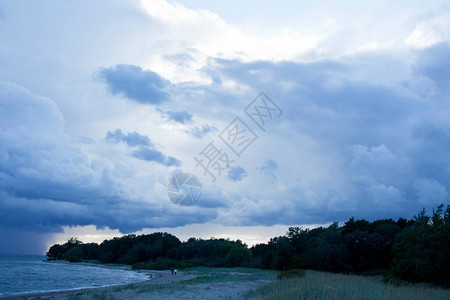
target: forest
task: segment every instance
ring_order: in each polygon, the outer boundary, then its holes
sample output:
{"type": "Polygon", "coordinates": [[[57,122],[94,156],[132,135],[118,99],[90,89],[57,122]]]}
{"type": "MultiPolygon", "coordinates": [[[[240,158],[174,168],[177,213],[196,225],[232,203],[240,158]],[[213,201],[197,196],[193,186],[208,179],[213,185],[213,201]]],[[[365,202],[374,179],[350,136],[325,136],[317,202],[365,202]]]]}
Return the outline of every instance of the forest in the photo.
{"type": "Polygon", "coordinates": [[[266,243],[254,245],[250,248],[240,240],[191,238],[183,242],[170,233],[159,232],[141,235],[128,234],[98,243],[84,243],[75,238],[71,238],[65,243],[52,245],[46,254],[51,259],[65,259],[72,262],[97,260],[103,263],[116,263],[132,265],[136,269],[156,269],[185,268],[198,266],[219,267],[245,267],[280,270],[299,269],[307,269],[349,274],[374,275],[384,275],[386,280],[395,279],[412,282],[427,282],[448,287],[450,283],[450,204],[446,208],[441,204],[428,215],[425,208],[410,220],[401,218],[397,220],[389,219],[376,220],[371,222],[364,219],[351,218],[341,226],[336,222],[327,227],[320,227],[312,229],[306,229],[299,227],[290,227],[285,235],[272,238],[266,243]]]}

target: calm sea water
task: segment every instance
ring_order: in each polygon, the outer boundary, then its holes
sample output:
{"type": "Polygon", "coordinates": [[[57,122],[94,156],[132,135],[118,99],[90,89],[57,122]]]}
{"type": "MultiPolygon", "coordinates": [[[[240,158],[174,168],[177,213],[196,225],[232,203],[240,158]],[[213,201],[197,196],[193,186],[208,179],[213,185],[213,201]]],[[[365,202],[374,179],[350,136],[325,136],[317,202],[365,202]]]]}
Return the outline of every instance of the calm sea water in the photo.
{"type": "Polygon", "coordinates": [[[52,291],[77,289],[82,288],[107,286],[132,283],[147,280],[149,276],[139,272],[125,270],[93,266],[88,266],[68,264],[49,263],[42,261],[47,258],[43,256],[15,255],[0,255],[0,297],[21,294],[52,291]]]}

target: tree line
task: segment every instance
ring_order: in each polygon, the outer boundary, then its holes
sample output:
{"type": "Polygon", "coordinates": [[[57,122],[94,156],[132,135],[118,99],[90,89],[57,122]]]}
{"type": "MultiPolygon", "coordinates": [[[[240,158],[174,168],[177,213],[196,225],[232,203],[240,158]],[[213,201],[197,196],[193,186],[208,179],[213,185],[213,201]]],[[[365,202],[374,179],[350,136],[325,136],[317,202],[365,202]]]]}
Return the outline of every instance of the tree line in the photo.
{"type": "Polygon", "coordinates": [[[370,222],[364,219],[356,220],[352,217],[340,227],[336,222],[327,227],[320,227],[312,229],[306,229],[299,227],[290,227],[285,235],[272,238],[266,243],[255,245],[249,248],[240,240],[219,239],[213,238],[207,239],[191,238],[182,243],[176,236],[169,233],[156,232],[151,234],[137,235],[132,234],[103,241],[101,244],[93,243],[83,243],[74,237],[64,244],[56,244],[50,247],[46,255],[52,259],[64,259],[74,262],[86,260],[98,260],[104,263],[119,263],[133,265],[133,268],[159,269],[182,268],[198,266],[221,267],[248,267],[281,270],[296,269],[302,268],[323,271],[359,274],[378,274],[413,282],[429,282],[449,287],[450,269],[450,206],[439,205],[429,217],[424,208],[411,221],[401,218],[397,220],[385,219],[370,222]]]}

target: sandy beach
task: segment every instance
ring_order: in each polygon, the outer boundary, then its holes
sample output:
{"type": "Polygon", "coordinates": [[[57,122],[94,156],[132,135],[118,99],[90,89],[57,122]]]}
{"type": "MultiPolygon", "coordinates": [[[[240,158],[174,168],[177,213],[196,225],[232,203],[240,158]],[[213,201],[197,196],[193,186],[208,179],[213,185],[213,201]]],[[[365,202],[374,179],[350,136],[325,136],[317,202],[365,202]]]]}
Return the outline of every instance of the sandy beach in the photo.
{"type": "MultiPolygon", "coordinates": [[[[7,297],[0,298],[1,300],[12,299],[51,299],[55,300],[72,299],[178,299],[245,299],[245,295],[251,290],[271,282],[275,277],[270,274],[261,274],[251,269],[248,270],[240,268],[236,270],[232,269],[202,268],[194,268],[183,271],[179,270],[176,275],[172,275],[170,270],[143,270],[139,271],[148,275],[151,279],[141,282],[131,284],[96,288],[87,288],[74,290],[49,292],[7,297]]],[[[112,266],[108,265],[102,267],[130,269],[130,266],[112,266]]],[[[77,263],[84,265],[99,265],[87,263],[77,263]]],[[[68,263],[66,262],[55,262],[58,263],[68,263]]]]}

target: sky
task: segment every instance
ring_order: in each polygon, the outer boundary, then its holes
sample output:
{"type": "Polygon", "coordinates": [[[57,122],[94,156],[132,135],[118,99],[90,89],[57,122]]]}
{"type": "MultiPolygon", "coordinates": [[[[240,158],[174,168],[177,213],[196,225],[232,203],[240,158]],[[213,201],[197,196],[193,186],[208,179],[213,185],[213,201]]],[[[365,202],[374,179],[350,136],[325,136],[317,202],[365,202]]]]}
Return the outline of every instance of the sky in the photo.
{"type": "Polygon", "coordinates": [[[83,241],[90,242],[130,233],[170,232],[185,240],[190,237],[221,237],[241,240],[251,245],[285,233],[289,226],[311,227],[345,221],[352,217],[369,219],[411,217],[423,208],[430,210],[442,203],[449,205],[450,165],[450,6],[447,1],[201,1],[132,0],[28,1],[5,0],[0,2],[0,253],[43,254],[51,244],[76,236],[83,241]],[[170,180],[182,172],[195,176],[201,184],[201,195],[194,205],[184,206],[172,202],[167,190],[170,180]]]}

